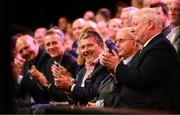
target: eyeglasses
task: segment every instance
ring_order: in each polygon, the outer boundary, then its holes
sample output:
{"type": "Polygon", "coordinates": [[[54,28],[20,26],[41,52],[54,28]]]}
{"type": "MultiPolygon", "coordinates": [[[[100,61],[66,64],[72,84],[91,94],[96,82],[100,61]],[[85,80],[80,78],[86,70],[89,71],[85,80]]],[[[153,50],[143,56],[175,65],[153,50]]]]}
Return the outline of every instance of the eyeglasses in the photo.
{"type": "Polygon", "coordinates": [[[128,39],[117,38],[117,40],[115,40],[115,43],[121,43],[127,40],[135,40],[133,39],[132,39],[128,38],[130,39],[126,38],[128,39]]]}

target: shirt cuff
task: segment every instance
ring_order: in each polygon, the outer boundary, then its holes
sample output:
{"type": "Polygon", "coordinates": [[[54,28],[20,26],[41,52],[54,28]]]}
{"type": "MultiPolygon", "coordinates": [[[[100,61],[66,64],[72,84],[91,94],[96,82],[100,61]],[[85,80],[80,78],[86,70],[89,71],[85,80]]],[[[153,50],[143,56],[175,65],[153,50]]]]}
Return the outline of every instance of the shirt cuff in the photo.
{"type": "Polygon", "coordinates": [[[74,88],[76,85],[77,84],[73,84],[71,87],[70,91],[73,92],[74,88]]]}
{"type": "Polygon", "coordinates": [[[119,64],[118,63],[115,67],[113,72],[116,73],[116,69],[119,64]]]}
{"type": "Polygon", "coordinates": [[[20,85],[23,78],[23,76],[21,75],[19,75],[17,80],[17,84],[20,85]]]}
{"type": "Polygon", "coordinates": [[[49,90],[52,84],[51,82],[49,85],[48,83],[47,90],[49,90]]]}
{"type": "Polygon", "coordinates": [[[96,108],[100,108],[104,107],[104,100],[97,100],[96,103],[96,108]]]}

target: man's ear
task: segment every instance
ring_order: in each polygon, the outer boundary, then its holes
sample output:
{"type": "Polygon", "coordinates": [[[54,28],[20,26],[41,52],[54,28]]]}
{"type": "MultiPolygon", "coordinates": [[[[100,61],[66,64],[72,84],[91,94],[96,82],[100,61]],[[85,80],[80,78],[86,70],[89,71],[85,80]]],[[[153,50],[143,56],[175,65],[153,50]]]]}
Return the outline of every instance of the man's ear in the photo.
{"type": "Polygon", "coordinates": [[[100,46],[103,50],[104,48],[104,44],[102,43],[101,42],[100,46]]]}
{"type": "Polygon", "coordinates": [[[151,20],[150,22],[149,20],[148,27],[149,30],[154,28],[154,24],[151,20]]]}

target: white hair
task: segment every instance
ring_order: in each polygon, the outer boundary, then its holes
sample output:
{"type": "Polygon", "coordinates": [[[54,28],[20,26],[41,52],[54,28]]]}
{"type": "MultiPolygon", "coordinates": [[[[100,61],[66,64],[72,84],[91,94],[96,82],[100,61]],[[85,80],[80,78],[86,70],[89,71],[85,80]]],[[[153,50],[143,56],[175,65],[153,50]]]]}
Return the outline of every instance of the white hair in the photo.
{"type": "Polygon", "coordinates": [[[113,22],[114,22],[120,26],[121,28],[122,24],[121,26],[121,20],[118,18],[113,18],[109,20],[108,24],[112,23],[113,22]]]}
{"type": "Polygon", "coordinates": [[[64,34],[59,28],[53,27],[51,28],[47,31],[46,35],[55,34],[59,35],[60,40],[63,40],[64,38],[64,34]]]}
{"type": "Polygon", "coordinates": [[[155,9],[151,8],[143,8],[139,10],[135,15],[137,15],[142,17],[147,20],[152,22],[157,26],[163,27],[162,26],[162,20],[160,16],[155,9]]]}

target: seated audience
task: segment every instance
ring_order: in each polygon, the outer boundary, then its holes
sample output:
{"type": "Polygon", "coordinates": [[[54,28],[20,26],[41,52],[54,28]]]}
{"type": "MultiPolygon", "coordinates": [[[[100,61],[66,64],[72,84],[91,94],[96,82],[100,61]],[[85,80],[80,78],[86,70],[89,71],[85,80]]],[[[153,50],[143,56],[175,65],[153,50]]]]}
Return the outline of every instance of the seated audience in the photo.
{"type": "Polygon", "coordinates": [[[117,81],[122,84],[120,98],[121,98],[120,105],[121,107],[132,108],[160,109],[169,110],[171,109],[171,105],[174,97],[175,89],[175,80],[176,75],[175,74],[177,70],[177,58],[175,50],[171,43],[167,40],[161,32],[163,28],[162,27],[162,22],[161,18],[157,12],[154,9],[148,8],[141,9],[133,16],[132,21],[133,22],[132,31],[135,36],[135,40],[140,43],[142,47],[141,51],[136,54],[129,65],[129,66],[125,65],[123,62],[124,57],[120,57],[115,52],[114,55],[100,54],[100,63],[104,65],[115,74],[117,81]]]}
{"type": "MultiPolygon", "coordinates": [[[[117,80],[113,77],[115,77],[113,73],[111,73],[110,75],[103,80],[98,90],[98,96],[90,102],[87,104],[87,108],[91,108],[108,107],[119,107],[121,99],[120,100],[121,86],[121,82],[117,83],[117,80]]],[[[130,66],[131,61],[135,54],[139,51],[140,47],[140,45],[134,40],[134,36],[132,32],[131,33],[131,28],[127,27],[120,29],[119,30],[117,34],[115,42],[118,50],[118,55],[124,57],[123,63],[128,66],[129,64],[130,66]]]]}

